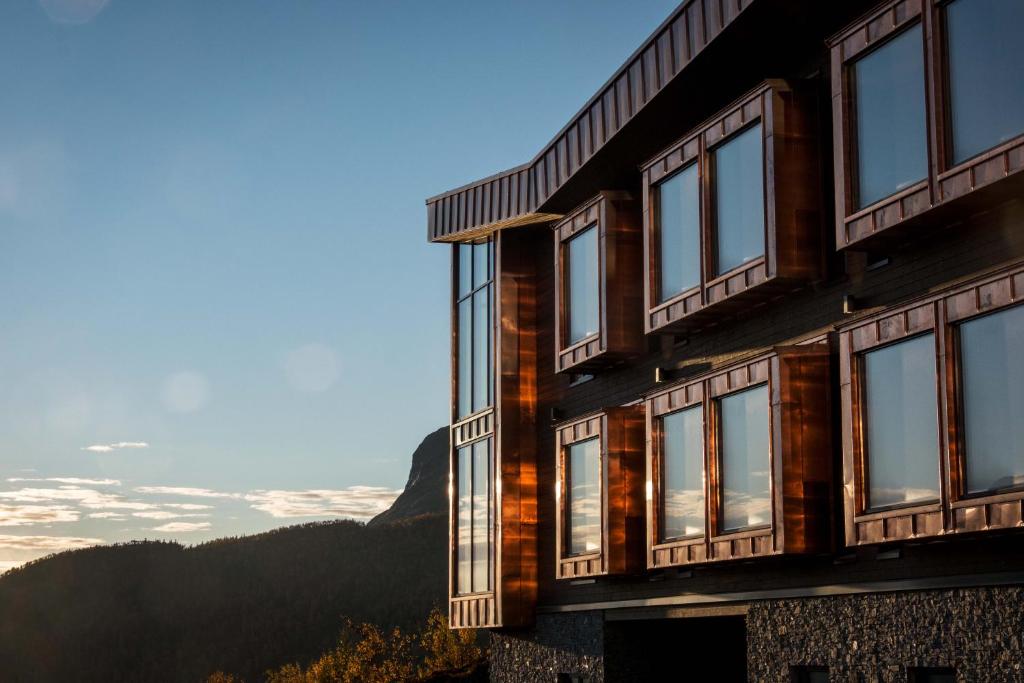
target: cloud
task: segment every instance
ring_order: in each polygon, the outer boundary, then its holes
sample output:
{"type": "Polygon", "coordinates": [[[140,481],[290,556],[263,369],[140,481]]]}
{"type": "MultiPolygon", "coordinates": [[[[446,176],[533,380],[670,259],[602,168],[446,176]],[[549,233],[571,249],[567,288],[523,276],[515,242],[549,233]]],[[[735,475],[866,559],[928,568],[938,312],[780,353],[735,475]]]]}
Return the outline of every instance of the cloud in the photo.
{"type": "Polygon", "coordinates": [[[267,513],[276,518],[309,517],[341,517],[362,520],[369,519],[388,508],[402,491],[380,487],[355,486],[340,490],[312,490],[298,491],[276,490],[260,490],[251,492],[243,498],[250,503],[252,508],[267,513]]]}
{"type": "Polygon", "coordinates": [[[116,450],[129,449],[142,449],[150,447],[148,442],[129,442],[123,441],[119,442],[106,444],[95,444],[81,448],[85,451],[97,453],[108,453],[116,450]]]}
{"type": "Polygon", "coordinates": [[[95,479],[71,477],[52,477],[48,478],[9,478],[5,481],[12,483],[21,482],[50,482],[80,486],[121,486],[122,481],[113,479],[95,479]]]}
{"type": "Polygon", "coordinates": [[[187,522],[173,522],[152,528],[152,531],[167,533],[183,533],[210,530],[211,524],[208,522],[193,523],[187,522]]]}
{"type": "Polygon", "coordinates": [[[94,538],[54,536],[46,536],[38,535],[34,536],[0,535],[0,551],[4,550],[50,552],[56,552],[64,550],[84,548],[106,543],[102,539],[94,538]]]}
{"type": "Polygon", "coordinates": [[[23,564],[26,561],[20,560],[0,560],[0,575],[23,564]]]}
{"type": "Polygon", "coordinates": [[[211,515],[204,513],[179,513],[162,510],[156,510],[152,511],[145,511],[132,513],[133,517],[157,520],[162,520],[182,518],[207,517],[211,515]]]}
{"type": "Polygon", "coordinates": [[[95,513],[90,513],[86,516],[93,519],[105,519],[115,521],[123,521],[126,519],[122,513],[112,512],[99,512],[95,513]]]}
{"type": "Polygon", "coordinates": [[[7,527],[41,525],[64,522],[74,522],[79,520],[80,512],[64,505],[14,505],[0,504],[0,527],[7,527]]]}
{"type": "Polygon", "coordinates": [[[206,510],[213,509],[213,506],[209,505],[189,503],[163,503],[162,506],[166,508],[170,508],[184,510],[206,510]]]}
{"type": "Polygon", "coordinates": [[[155,486],[141,486],[134,489],[135,492],[147,494],[173,495],[189,497],[212,498],[231,498],[238,499],[242,497],[242,494],[215,491],[210,489],[197,487],[155,486]]]}
{"type": "Polygon", "coordinates": [[[0,501],[7,500],[18,503],[31,504],[44,504],[56,501],[63,502],[76,503],[81,507],[90,509],[133,510],[141,510],[156,509],[155,505],[138,501],[127,500],[123,496],[97,491],[97,490],[68,485],[55,488],[39,488],[27,487],[12,491],[0,491],[0,501]]]}

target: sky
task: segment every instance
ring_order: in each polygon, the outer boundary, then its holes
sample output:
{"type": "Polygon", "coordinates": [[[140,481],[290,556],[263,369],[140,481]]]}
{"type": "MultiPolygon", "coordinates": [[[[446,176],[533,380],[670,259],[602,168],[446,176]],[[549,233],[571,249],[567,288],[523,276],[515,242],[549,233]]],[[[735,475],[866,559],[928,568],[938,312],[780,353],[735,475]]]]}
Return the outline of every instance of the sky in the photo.
{"type": "Polygon", "coordinates": [[[143,538],[175,539],[187,544],[319,519],[366,519],[388,506],[405,483],[412,451],[426,434],[447,422],[449,398],[448,247],[426,243],[424,198],[531,159],[675,7],[676,1],[548,0],[486,1],[210,0],[6,0],[0,4],[0,373],[0,570],[63,549],[143,538]]]}

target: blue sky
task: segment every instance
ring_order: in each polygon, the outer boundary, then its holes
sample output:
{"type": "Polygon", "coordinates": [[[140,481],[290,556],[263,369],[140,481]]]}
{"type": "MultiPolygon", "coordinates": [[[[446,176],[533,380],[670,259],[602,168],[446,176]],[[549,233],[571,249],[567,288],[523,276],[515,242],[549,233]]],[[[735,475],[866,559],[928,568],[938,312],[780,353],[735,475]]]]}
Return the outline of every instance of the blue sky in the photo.
{"type": "Polygon", "coordinates": [[[425,243],[425,197],[530,159],[676,5],[673,1],[359,2],[320,0],[10,0],[0,4],[0,76],[6,105],[0,108],[0,569],[59,548],[134,538],[175,538],[188,542],[338,516],[363,517],[386,505],[405,482],[411,452],[425,434],[446,422],[448,401],[448,248],[425,243]]]}

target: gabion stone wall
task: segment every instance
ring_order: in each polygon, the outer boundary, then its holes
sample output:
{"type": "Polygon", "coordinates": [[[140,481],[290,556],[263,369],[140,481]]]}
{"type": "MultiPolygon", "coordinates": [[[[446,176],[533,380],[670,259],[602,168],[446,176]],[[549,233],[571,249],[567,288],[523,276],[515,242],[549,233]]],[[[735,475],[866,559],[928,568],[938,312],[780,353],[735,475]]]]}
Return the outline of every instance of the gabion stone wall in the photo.
{"type": "Polygon", "coordinates": [[[751,605],[747,617],[748,679],[755,682],[790,683],[792,665],[828,666],[832,683],[873,682],[907,682],[909,667],[953,667],[960,683],[1024,681],[1024,589],[1015,586],[948,590],[873,594],[757,602],[751,605]]]}
{"type": "Polygon", "coordinates": [[[579,675],[586,683],[604,683],[604,623],[601,611],[559,614],[538,614],[533,629],[492,631],[490,643],[490,679],[492,683],[556,683],[559,674],[579,675]]]}

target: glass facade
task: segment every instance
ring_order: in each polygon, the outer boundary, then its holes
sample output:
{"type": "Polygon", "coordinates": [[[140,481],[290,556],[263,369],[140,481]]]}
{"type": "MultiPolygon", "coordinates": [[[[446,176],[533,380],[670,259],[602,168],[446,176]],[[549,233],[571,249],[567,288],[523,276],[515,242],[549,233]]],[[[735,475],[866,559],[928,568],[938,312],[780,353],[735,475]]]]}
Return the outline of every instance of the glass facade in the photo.
{"type": "Polygon", "coordinates": [[[1024,70],[1024,44],[1021,40],[1021,32],[1024,25],[1024,3],[1016,0],[956,0],[945,7],[945,23],[948,55],[949,115],[952,131],[952,163],[957,164],[1024,133],[1024,89],[1020,86],[1024,70]]]}
{"type": "Polygon", "coordinates": [[[493,242],[487,241],[471,244],[459,244],[456,251],[458,280],[456,285],[457,345],[456,409],[458,419],[493,405],[493,400],[493,242]]]}
{"type": "Polygon", "coordinates": [[[565,503],[567,534],[566,550],[569,555],[576,555],[597,552],[601,550],[601,493],[600,476],[601,460],[600,439],[596,438],[576,443],[567,447],[565,456],[567,468],[566,479],[567,499],[565,503]]]}
{"type": "Polygon", "coordinates": [[[1024,307],[1019,306],[962,323],[959,329],[960,347],[960,364],[966,493],[979,493],[1024,485],[1024,421],[1020,418],[1024,410],[1024,307]]]}
{"type": "Polygon", "coordinates": [[[852,75],[854,89],[857,169],[857,208],[863,208],[915,184],[926,177],[928,163],[926,135],[924,49],[921,25],[915,25],[853,63],[852,75]]]}
{"type": "Polygon", "coordinates": [[[705,489],[703,459],[703,408],[698,405],[664,416],[661,420],[662,452],[662,485],[661,536],[663,540],[703,534],[705,527],[705,489]]]}
{"type": "Polygon", "coordinates": [[[493,588],[492,575],[494,540],[494,518],[491,437],[457,449],[456,457],[457,466],[456,515],[457,522],[456,537],[456,589],[459,594],[486,592],[493,588]]]}
{"type": "Polygon", "coordinates": [[[598,230],[596,224],[576,234],[565,244],[566,256],[564,267],[567,271],[564,280],[566,284],[565,300],[567,308],[566,315],[569,336],[567,343],[572,344],[599,332],[599,267],[598,230]]]}
{"type": "Polygon", "coordinates": [[[660,277],[659,288],[659,301],[664,301],[679,293],[698,286],[700,282],[700,188],[698,167],[695,162],[656,186],[656,227],[659,241],[658,268],[660,277]]]}
{"type": "Polygon", "coordinates": [[[769,402],[768,385],[761,385],[728,395],[718,400],[720,465],[721,477],[721,531],[733,531],[749,527],[765,526],[771,523],[769,402]]]}
{"type": "Polygon", "coordinates": [[[765,220],[763,142],[762,126],[758,124],[734,136],[713,150],[713,176],[715,188],[715,236],[716,274],[721,275],[747,262],[763,256],[765,249],[765,220]]]}
{"type": "Polygon", "coordinates": [[[937,379],[934,335],[927,334],[865,353],[863,357],[863,413],[867,461],[868,507],[875,508],[937,500],[939,496],[937,398],[937,379]]]}

